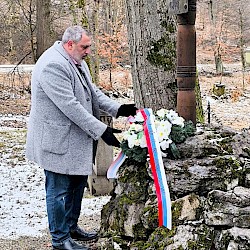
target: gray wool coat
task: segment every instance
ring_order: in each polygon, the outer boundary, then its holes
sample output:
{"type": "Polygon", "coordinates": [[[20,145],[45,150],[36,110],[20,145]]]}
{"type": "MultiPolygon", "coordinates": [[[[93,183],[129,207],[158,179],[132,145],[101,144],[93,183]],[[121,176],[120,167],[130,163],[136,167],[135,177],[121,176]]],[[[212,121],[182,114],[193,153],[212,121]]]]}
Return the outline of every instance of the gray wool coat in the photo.
{"type": "Polygon", "coordinates": [[[31,86],[31,111],[29,116],[26,147],[26,156],[28,160],[35,162],[44,169],[57,173],[73,175],[88,175],[92,174],[93,155],[93,142],[101,137],[107,126],[99,120],[99,109],[105,111],[114,117],[116,117],[118,109],[121,105],[108,97],[92,84],[91,77],[86,62],[82,61],[82,67],[85,73],[85,78],[80,73],[74,63],[62,46],[61,42],[57,41],[54,45],[44,52],[37,62],[32,73],[31,86]]]}

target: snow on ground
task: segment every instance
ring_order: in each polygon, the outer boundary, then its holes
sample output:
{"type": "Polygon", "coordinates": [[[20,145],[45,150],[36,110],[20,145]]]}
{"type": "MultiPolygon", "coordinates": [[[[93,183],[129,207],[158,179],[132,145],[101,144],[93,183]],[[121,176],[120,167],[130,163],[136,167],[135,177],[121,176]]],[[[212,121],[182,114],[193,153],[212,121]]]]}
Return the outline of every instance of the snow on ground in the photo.
{"type": "MultiPolygon", "coordinates": [[[[0,225],[0,238],[11,239],[15,239],[21,236],[41,236],[48,227],[45,198],[44,183],[44,174],[43,170],[33,163],[26,161],[24,157],[25,149],[24,149],[26,134],[26,129],[20,128],[1,127],[0,130],[0,225]]],[[[82,214],[88,216],[100,213],[103,206],[105,204],[109,201],[110,197],[106,196],[94,197],[87,194],[82,201],[82,214]]],[[[11,119],[25,121],[26,117],[0,116],[0,122],[6,120],[11,121],[11,119]]]]}
{"type": "MultiPolygon", "coordinates": [[[[42,234],[44,230],[48,228],[46,214],[43,170],[34,164],[26,161],[24,157],[24,149],[26,134],[26,129],[27,117],[23,116],[15,116],[11,115],[0,115],[0,238],[17,238],[20,236],[38,236],[42,234]]],[[[219,123],[239,130],[243,128],[249,128],[250,120],[249,106],[250,104],[250,95],[249,84],[246,85],[246,90],[239,96],[238,100],[233,100],[231,96],[237,89],[234,82],[230,82],[235,78],[225,78],[224,81],[227,80],[227,95],[223,98],[211,98],[211,91],[214,82],[214,78],[207,78],[205,76],[200,78],[202,83],[201,90],[203,94],[204,110],[209,99],[211,106],[211,123],[215,124],[219,123]]],[[[82,208],[82,214],[88,215],[95,214],[100,214],[103,205],[109,201],[110,197],[105,196],[101,197],[84,197],[82,208]]],[[[115,127],[124,127],[125,121],[116,119],[114,122],[115,127]]]]}

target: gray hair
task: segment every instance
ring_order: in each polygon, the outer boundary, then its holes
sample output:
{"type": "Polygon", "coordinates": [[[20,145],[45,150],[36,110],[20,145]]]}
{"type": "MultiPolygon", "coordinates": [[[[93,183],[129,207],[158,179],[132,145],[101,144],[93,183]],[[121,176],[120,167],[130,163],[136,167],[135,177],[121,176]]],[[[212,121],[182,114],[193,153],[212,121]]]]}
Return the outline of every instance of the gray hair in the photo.
{"type": "Polygon", "coordinates": [[[82,34],[90,35],[89,34],[89,32],[81,27],[82,26],[70,26],[72,27],[68,27],[65,31],[62,37],[62,43],[64,44],[68,42],[70,40],[74,42],[79,42],[81,40],[82,36],[82,34]]]}

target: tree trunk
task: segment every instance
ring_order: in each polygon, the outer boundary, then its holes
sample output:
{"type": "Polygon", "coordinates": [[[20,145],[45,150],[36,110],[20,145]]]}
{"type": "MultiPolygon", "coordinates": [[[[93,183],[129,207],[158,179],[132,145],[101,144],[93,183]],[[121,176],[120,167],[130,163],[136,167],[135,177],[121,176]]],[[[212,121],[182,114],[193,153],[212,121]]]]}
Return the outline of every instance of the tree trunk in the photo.
{"type": "Polygon", "coordinates": [[[239,8],[239,17],[240,21],[239,19],[240,36],[240,51],[242,67],[242,87],[244,91],[245,89],[245,75],[246,65],[244,53],[244,48],[245,44],[243,30],[244,30],[243,27],[244,29],[243,14],[241,8],[239,8]]]}
{"type": "Polygon", "coordinates": [[[116,30],[116,26],[119,22],[118,19],[120,20],[122,19],[121,12],[123,4],[122,1],[118,0],[105,0],[102,5],[103,7],[104,26],[103,31],[104,29],[104,33],[109,33],[107,34],[113,35],[115,30],[116,30]]]}
{"type": "Polygon", "coordinates": [[[175,79],[176,61],[176,19],[167,15],[167,1],[159,0],[144,0],[140,1],[134,0],[125,0],[126,4],[128,29],[128,37],[129,41],[132,67],[132,75],[136,105],[140,108],[150,107],[154,110],[161,108],[175,109],[176,105],[177,84],[175,79]]]}
{"type": "Polygon", "coordinates": [[[37,46],[36,59],[38,59],[45,50],[50,46],[51,46],[51,41],[50,14],[51,1],[49,0],[44,0],[42,1],[38,0],[36,1],[37,15],[37,46]]]}
{"type": "Polygon", "coordinates": [[[94,43],[92,45],[92,55],[90,56],[91,60],[92,72],[92,76],[93,80],[97,86],[99,83],[99,72],[100,60],[98,52],[99,46],[99,35],[98,37],[99,31],[99,18],[100,2],[99,0],[95,0],[94,3],[92,15],[92,30],[94,43]]]}

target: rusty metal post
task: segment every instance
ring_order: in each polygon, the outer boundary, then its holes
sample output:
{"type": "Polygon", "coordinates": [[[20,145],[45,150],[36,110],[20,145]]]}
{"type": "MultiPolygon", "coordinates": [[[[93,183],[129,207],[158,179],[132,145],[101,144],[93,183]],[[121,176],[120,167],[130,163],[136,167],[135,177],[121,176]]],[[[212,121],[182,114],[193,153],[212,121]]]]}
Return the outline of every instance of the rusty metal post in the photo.
{"type": "Polygon", "coordinates": [[[177,101],[177,110],[180,116],[182,116],[186,121],[191,120],[196,125],[196,97],[195,93],[196,71],[196,33],[195,29],[196,9],[196,0],[188,0],[188,13],[178,14],[177,17],[178,26],[177,29],[177,84],[178,88],[177,101]]]}

